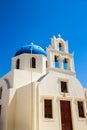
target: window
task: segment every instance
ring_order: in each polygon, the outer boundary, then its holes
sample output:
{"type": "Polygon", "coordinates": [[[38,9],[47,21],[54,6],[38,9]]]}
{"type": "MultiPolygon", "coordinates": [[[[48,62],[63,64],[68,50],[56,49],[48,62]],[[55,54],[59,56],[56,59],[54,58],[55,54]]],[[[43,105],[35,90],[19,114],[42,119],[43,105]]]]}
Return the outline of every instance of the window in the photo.
{"type": "Polygon", "coordinates": [[[33,56],[31,59],[31,63],[30,64],[31,68],[36,68],[36,60],[33,56]]]}
{"type": "Polygon", "coordinates": [[[57,60],[57,56],[55,56],[55,62],[59,61],[57,60]]]}
{"type": "Polygon", "coordinates": [[[62,51],[63,49],[63,47],[61,43],[59,43],[59,51],[62,51]]]}
{"type": "Polygon", "coordinates": [[[59,68],[59,64],[58,57],[56,56],[54,56],[54,60],[55,68],[59,68]]]}
{"type": "Polygon", "coordinates": [[[45,99],[44,102],[44,117],[47,118],[53,118],[52,109],[52,100],[50,99],[45,99]]]}
{"type": "Polygon", "coordinates": [[[47,60],[46,62],[46,69],[47,67],[47,60]]]}
{"type": "Polygon", "coordinates": [[[84,110],[84,106],[83,101],[78,101],[77,103],[78,107],[78,111],[79,117],[84,118],[85,117],[84,110]]]}
{"type": "Polygon", "coordinates": [[[1,115],[1,104],[0,106],[0,117],[1,115]]]}
{"type": "Polygon", "coordinates": [[[58,44],[59,48],[59,51],[63,51],[64,53],[64,43],[63,42],[59,42],[59,46],[58,44]]]}
{"type": "Polygon", "coordinates": [[[70,70],[71,69],[70,64],[70,59],[69,58],[65,58],[63,61],[63,65],[65,70],[70,70]]]}
{"type": "Polygon", "coordinates": [[[67,83],[68,82],[62,81],[61,82],[61,92],[67,93],[68,92],[67,83]]]}
{"type": "Polygon", "coordinates": [[[16,69],[19,69],[20,67],[20,59],[17,59],[16,65],[16,69]]]}
{"type": "Polygon", "coordinates": [[[2,87],[0,87],[0,100],[2,97],[2,87]]]}
{"type": "Polygon", "coordinates": [[[68,60],[66,58],[63,60],[64,68],[65,70],[68,69],[68,60]]]}

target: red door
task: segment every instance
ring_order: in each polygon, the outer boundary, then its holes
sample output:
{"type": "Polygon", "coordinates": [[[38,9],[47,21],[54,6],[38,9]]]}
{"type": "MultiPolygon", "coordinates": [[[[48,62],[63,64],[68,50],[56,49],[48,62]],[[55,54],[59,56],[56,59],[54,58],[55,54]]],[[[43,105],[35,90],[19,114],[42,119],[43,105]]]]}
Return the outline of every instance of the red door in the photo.
{"type": "Polygon", "coordinates": [[[70,101],[66,101],[62,100],[61,99],[60,104],[61,118],[61,124],[62,130],[74,130],[72,129],[72,125],[71,112],[70,101]]]}

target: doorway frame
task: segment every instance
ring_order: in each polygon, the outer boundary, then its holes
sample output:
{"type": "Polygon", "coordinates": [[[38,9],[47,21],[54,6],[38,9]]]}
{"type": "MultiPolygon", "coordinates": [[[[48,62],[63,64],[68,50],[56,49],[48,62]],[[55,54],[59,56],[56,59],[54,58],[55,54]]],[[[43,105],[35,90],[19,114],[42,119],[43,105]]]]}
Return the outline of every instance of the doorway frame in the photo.
{"type": "Polygon", "coordinates": [[[74,122],[73,118],[74,120],[73,111],[73,106],[72,108],[73,104],[73,100],[72,97],[58,97],[58,107],[59,105],[58,110],[59,122],[60,126],[59,124],[59,129],[62,130],[61,120],[61,116],[60,103],[61,99],[63,101],[70,101],[70,105],[71,113],[72,127],[72,130],[74,130],[74,122]]]}

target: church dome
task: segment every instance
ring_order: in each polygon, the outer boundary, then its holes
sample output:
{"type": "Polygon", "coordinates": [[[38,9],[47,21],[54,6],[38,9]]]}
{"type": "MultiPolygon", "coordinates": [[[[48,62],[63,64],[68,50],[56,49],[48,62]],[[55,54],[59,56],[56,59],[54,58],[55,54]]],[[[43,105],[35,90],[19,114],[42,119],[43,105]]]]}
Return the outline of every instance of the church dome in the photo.
{"type": "Polygon", "coordinates": [[[31,54],[29,53],[36,54],[40,54],[46,56],[47,54],[45,50],[39,46],[32,43],[24,46],[16,52],[15,56],[17,56],[24,53],[28,53],[31,54]]]}

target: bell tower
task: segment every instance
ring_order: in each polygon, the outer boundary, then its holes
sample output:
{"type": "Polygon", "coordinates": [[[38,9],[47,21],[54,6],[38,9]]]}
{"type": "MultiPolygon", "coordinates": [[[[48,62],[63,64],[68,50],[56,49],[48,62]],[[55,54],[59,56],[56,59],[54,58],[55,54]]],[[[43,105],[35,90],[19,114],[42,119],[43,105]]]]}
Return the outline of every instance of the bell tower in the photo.
{"type": "Polygon", "coordinates": [[[74,55],[73,53],[69,53],[68,48],[68,41],[63,40],[61,37],[61,34],[60,36],[59,34],[57,39],[54,35],[53,38],[51,40],[51,45],[49,45],[48,49],[47,47],[47,52],[48,66],[48,71],[51,69],[55,69],[53,70],[61,72],[66,73],[73,74],[75,75],[74,60],[74,55]]]}

